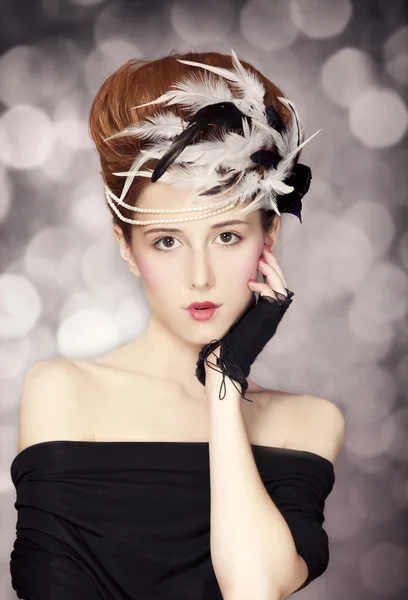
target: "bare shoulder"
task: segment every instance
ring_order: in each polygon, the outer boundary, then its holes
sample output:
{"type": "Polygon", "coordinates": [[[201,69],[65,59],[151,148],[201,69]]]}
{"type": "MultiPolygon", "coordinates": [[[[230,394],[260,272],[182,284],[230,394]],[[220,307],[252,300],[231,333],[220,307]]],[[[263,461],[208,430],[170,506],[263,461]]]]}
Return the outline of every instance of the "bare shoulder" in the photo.
{"type": "Polygon", "coordinates": [[[330,400],[307,394],[291,393],[263,388],[259,395],[263,398],[263,416],[266,426],[265,436],[269,436],[272,441],[275,436],[276,424],[280,415],[279,423],[280,427],[284,427],[286,432],[284,447],[312,452],[325,458],[334,463],[343,443],[345,434],[345,418],[338,406],[330,400]]]}
{"type": "Polygon", "coordinates": [[[322,398],[305,394],[294,394],[289,400],[292,425],[285,447],[313,452],[325,458],[334,463],[343,443],[345,435],[345,418],[339,407],[332,401],[322,398]]]}
{"type": "Polygon", "coordinates": [[[88,439],[90,431],[80,412],[79,393],[83,375],[80,369],[71,360],[61,357],[57,357],[34,364],[25,374],[22,387],[19,410],[18,452],[31,445],[39,442],[63,439],[69,440],[88,439]]]}

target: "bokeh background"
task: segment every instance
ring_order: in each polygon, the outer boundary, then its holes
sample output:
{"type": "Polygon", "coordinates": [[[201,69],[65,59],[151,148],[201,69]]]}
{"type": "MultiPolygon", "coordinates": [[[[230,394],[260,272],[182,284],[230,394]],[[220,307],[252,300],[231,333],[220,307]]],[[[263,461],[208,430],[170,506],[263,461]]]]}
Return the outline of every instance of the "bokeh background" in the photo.
{"type": "Polygon", "coordinates": [[[408,4],[401,0],[215,0],[195,1],[0,0],[0,404],[0,523],[0,599],[14,600],[9,573],[9,559],[15,534],[15,491],[8,472],[17,447],[19,397],[25,372],[33,363],[59,355],[79,358],[99,354],[138,336],[146,327],[151,312],[143,297],[139,279],[132,276],[120,258],[87,125],[90,106],[98,87],[116,68],[132,57],[158,58],[172,50],[233,50],[267,74],[296,103],[305,123],[306,137],[323,127],[323,131],[304,148],[301,160],[312,167],[314,181],[303,203],[303,225],[293,215],[283,214],[279,245],[276,254],[296,299],[284,324],[253,366],[251,375],[259,384],[289,391],[310,393],[333,401],[342,409],[347,422],[346,440],[336,463],[336,484],[326,503],[326,527],[330,540],[331,560],[327,572],[297,596],[317,600],[407,599],[408,595],[408,417],[408,252],[407,153],[408,4]]]}

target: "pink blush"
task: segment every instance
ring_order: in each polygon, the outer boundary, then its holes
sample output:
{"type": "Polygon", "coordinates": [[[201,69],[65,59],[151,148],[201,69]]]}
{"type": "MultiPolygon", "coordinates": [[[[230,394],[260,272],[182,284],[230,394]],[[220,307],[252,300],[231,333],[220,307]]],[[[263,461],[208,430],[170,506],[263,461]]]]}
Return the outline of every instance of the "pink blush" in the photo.
{"type": "Polygon", "coordinates": [[[146,286],[153,290],[160,288],[165,289],[174,282],[174,276],[171,269],[164,269],[161,262],[149,261],[142,258],[138,260],[138,264],[141,276],[143,279],[146,286]]]}
{"type": "Polygon", "coordinates": [[[261,254],[257,251],[251,256],[246,257],[240,264],[239,269],[237,264],[237,273],[241,279],[241,276],[246,282],[251,278],[256,280],[257,277],[258,261],[261,254]]]}
{"type": "Polygon", "coordinates": [[[157,280],[158,280],[158,275],[153,267],[147,262],[142,258],[138,258],[138,265],[140,272],[141,276],[148,287],[154,288],[157,280]]]}

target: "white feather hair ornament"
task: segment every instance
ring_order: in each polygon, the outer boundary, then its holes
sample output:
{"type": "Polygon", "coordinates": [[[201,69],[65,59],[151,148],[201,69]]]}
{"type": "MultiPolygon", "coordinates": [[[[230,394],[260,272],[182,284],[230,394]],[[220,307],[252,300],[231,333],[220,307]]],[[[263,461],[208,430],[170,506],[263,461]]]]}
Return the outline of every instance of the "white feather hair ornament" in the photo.
{"type": "Polygon", "coordinates": [[[213,205],[225,206],[224,194],[228,191],[228,203],[242,204],[253,197],[253,201],[240,211],[243,215],[258,209],[274,210],[279,216],[283,211],[295,214],[301,222],[302,197],[308,192],[312,173],[308,166],[295,162],[298,153],[321,129],[301,143],[304,130],[302,122],[294,103],[283,96],[277,99],[293,113],[289,130],[285,127],[278,112],[271,105],[265,106],[264,101],[265,87],[257,76],[242,65],[235,52],[231,49],[233,69],[226,69],[192,61],[177,59],[182,63],[201,68],[223,78],[215,81],[206,73],[198,75],[194,73],[176,82],[172,88],[157,99],[133,108],[162,103],[166,105],[178,104],[191,114],[183,119],[168,111],[148,118],[109,137],[105,141],[121,136],[136,136],[151,142],[138,155],[127,172],[119,172],[113,174],[127,177],[119,199],[106,187],[107,197],[114,198],[120,205],[130,207],[123,200],[136,176],[150,177],[152,182],[161,179],[166,183],[182,188],[190,187],[199,192],[198,196],[223,196],[221,201],[213,205]],[[194,143],[195,137],[212,125],[225,126],[221,139],[214,137],[194,143]],[[140,170],[144,163],[151,159],[158,159],[158,163],[154,170],[140,170]],[[224,79],[229,81],[238,93],[235,97],[224,79]],[[241,128],[243,135],[228,130],[228,127],[241,128]]]}

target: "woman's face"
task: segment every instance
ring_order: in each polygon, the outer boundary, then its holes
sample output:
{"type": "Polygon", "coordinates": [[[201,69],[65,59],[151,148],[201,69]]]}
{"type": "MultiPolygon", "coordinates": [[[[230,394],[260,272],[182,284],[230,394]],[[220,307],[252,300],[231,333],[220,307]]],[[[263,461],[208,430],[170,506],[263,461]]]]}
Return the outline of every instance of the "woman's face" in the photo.
{"type": "MultiPolygon", "coordinates": [[[[156,318],[178,336],[193,344],[203,345],[214,338],[221,338],[247,309],[254,298],[254,293],[247,285],[249,278],[256,279],[258,260],[262,252],[265,241],[272,246],[272,240],[266,240],[261,226],[259,209],[245,216],[239,214],[240,206],[196,221],[133,226],[131,252],[135,265],[134,273],[141,276],[146,298],[156,318]],[[195,321],[186,309],[191,303],[209,301],[220,305],[211,318],[205,321],[195,321]],[[223,225],[219,224],[233,220],[239,222],[223,225]]],[[[195,197],[190,190],[179,190],[166,184],[158,182],[147,186],[136,206],[144,208],[183,208],[198,206],[192,202],[195,197]]],[[[191,213],[174,214],[134,213],[138,220],[191,216],[191,213]]],[[[211,197],[200,197],[200,205],[212,203],[211,197]]]]}

